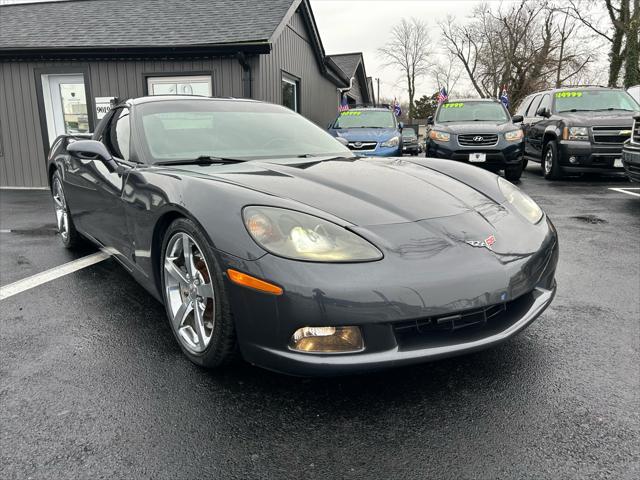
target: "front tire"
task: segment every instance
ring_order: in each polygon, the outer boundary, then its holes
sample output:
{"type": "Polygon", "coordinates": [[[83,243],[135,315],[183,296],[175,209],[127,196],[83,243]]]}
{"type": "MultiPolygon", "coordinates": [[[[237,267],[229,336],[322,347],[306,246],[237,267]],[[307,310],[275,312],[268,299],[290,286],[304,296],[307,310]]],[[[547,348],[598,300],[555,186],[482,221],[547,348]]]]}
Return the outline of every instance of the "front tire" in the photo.
{"type": "Polygon", "coordinates": [[[160,267],[163,297],[172,331],[185,355],[195,364],[208,368],[215,368],[228,363],[234,358],[236,350],[236,340],[234,324],[224,284],[222,271],[202,229],[190,220],[182,218],[174,221],[168,229],[164,237],[160,267]]]}
{"type": "Polygon", "coordinates": [[[563,174],[562,169],[559,163],[559,150],[557,144],[557,142],[552,140],[545,145],[542,158],[542,166],[545,179],[550,180],[556,180],[562,178],[563,174]]]}
{"type": "Polygon", "coordinates": [[[520,180],[523,170],[523,164],[518,164],[518,165],[506,167],[505,170],[505,177],[508,181],[512,182],[516,182],[520,180]]]}
{"type": "Polygon", "coordinates": [[[70,212],[67,203],[62,180],[60,173],[56,170],[52,177],[51,184],[51,191],[54,205],[54,209],[56,217],[57,229],[64,247],[70,249],[77,247],[80,242],[80,237],[76,229],[70,212]]]}

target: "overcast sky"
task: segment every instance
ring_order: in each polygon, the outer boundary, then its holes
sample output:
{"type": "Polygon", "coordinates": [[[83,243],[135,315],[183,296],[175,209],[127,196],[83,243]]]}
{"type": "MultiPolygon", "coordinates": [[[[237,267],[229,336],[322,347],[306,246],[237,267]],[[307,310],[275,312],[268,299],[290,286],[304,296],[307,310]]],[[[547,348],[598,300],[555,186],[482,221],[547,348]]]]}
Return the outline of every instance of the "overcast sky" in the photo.
{"type": "MultiPolygon", "coordinates": [[[[310,0],[325,49],[328,54],[359,52],[363,52],[368,76],[380,78],[381,98],[407,98],[406,89],[397,68],[384,68],[376,50],[383,46],[388,39],[392,28],[404,18],[416,17],[427,23],[432,29],[431,37],[435,52],[441,50],[438,23],[451,14],[457,21],[462,22],[469,18],[475,6],[484,3],[497,3],[510,4],[521,0],[487,0],[483,2],[478,0],[310,0]]],[[[419,83],[416,98],[424,94],[431,94],[438,88],[433,79],[426,77],[419,83]]],[[[466,79],[463,75],[457,87],[458,93],[474,93],[466,79]]],[[[16,3],[35,0],[0,0],[0,3],[16,3]]],[[[606,64],[606,51],[602,52],[602,62],[606,64]]]]}
{"type": "MultiPolygon", "coordinates": [[[[385,44],[389,37],[391,28],[405,18],[416,17],[427,23],[432,29],[431,37],[435,51],[441,50],[438,23],[451,14],[457,21],[462,22],[469,18],[475,6],[484,3],[502,3],[506,5],[520,0],[489,0],[484,2],[476,0],[310,0],[326,52],[330,54],[362,51],[364,55],[367,75],[381,78],[381,98],[407,98],[406,88],[402,82],[398,70],[390,67],[384,68],[376,50],[385,44]]],[[[425,94],[431,94],[438,88],[433,79],[426,77],[418,85],[416,99],[425,94]]],[[[472,87],[463,75],[456,89],[473,93],[472,87]]],[[[603,60],[606,60],[606,52],[603,52],[603,60]]]]}
{"type": "MultiPolygon", "coordinates": [[[[383,68],[381,60],[377,53],[377,49],[383,46],[388,39],[392,28],[404,18],[416,17],[425,22],[432,28],[431,38],[435,45],[439,43],[438,22],[451,15],[462,20],[468,16],[476,5],[484,3],[476,0],[310,0],[325,49],[328,54],[363,51],[368,76],[380,78],[381,97],[391,98],[395,97],[403,98],[407,97],[406,88],[397,69],[391,67],[383,68]]],[[[425,78],[419,85],[417,96],[433,93],[437,87],[431,78],[425,78]]]]}

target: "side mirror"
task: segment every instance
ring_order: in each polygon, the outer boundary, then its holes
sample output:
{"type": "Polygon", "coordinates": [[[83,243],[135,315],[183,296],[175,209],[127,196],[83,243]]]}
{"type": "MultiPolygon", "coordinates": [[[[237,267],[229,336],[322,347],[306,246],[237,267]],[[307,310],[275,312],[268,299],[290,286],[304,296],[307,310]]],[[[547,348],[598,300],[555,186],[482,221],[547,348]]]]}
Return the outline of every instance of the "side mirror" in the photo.
{"type": "Polygon", "coordinates": [[[536,115],[539,116],[546,118],[548,118],[552,115],[551,114],[548,108],[544,107],[542,107],[537,110],[536,115]]]}
{"type": "Polygon", "coordinates": [[[399,125],[399,129],[401,132],[404,128],[404,126],[403,122],[399,122],[398,127],[399,125]]]}
{"type": "Polygon", "coordinates": [[[427,119],[427,125],[433,125],[434,123],[434,117],[432,116],[428,116],[427,119]]]}
{"type": "Polygon", "coordinates": [[[516,115],[512,116],[512,122],[515,123],[521,123],[524,121],[524,117],[521,115],[516,115]]]}
{"type": "Polygon", "coordinates": [[[335,137],[337,141],[343,145],[343,146],[348,147],[349,143],[348,140],[343,137],[337,136],[339,137],[335,137]]]}
{"type": "Polygon", "coordinates": [[[67,147],[67,151],[71,154],[82,159],[102,161],[110,172],[115,172],[118,166],[113,158],[103,143],[95,140],[80,140],[70,143],[67,147]]]}

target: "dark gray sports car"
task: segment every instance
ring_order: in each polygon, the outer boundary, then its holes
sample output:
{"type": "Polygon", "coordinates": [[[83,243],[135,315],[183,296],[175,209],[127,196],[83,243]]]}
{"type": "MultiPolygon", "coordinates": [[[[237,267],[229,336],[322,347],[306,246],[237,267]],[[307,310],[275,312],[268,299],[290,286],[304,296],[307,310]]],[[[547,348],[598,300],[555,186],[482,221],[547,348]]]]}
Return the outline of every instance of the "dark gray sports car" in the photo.
{"type": "Polygon", "coordinates": [[[86,238],[112,254],[151,294],[164,303],[172,329],[184,353],[196,364],[216,368],[238,353],[247,361],[273,370],[300,375],[338,374],[414,363],[468,352],[494,345],[523,330],[548,306],[554,296],[558,243],[554,226],[531,198],[497,175],[463,164],[436,159],[358,158],[322,129],[284,107],[254,101],[173,96],[140,98],[122,103],[103,118],[91,140],[65,135],[54,141],[48,161],[50,182],[61,239],[68,248],[86,238]]]}

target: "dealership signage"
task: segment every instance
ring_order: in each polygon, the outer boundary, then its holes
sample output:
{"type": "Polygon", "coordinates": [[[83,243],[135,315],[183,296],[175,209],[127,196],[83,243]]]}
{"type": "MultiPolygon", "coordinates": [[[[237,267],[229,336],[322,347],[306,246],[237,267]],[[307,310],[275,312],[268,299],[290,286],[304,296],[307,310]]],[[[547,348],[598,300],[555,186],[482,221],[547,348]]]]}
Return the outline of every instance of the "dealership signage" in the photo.
{"type": "Polygon", "coordinates": [[[108,112],[111,109],[112,103],[115,99],[115,97],[95,97],[96,119],[101,120],[108,112]]]}

